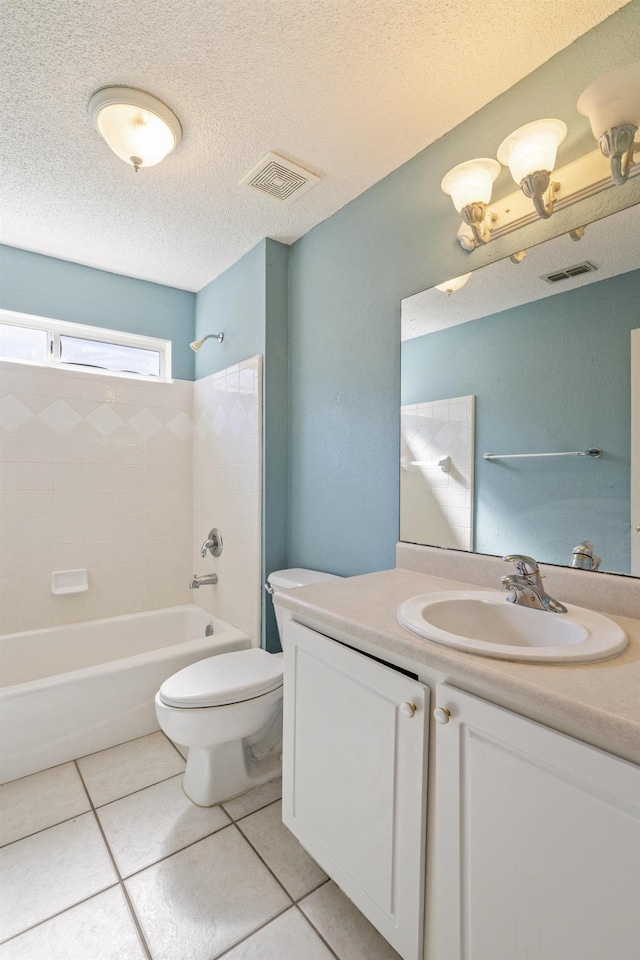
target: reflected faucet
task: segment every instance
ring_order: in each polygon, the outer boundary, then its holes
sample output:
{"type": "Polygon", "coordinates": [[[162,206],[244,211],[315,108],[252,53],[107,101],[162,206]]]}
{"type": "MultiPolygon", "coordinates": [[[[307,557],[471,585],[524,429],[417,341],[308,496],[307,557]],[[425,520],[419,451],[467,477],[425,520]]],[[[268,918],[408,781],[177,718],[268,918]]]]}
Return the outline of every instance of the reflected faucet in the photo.
{"type": "Polygon", "coordinates": [[[563,604],[555,600],[547,594],[542,584],[542,580],[537,562],[531,557],[520,555],[508,555],[503,557],[504,562],[514,562],[518,574],[501,577],[501,582],[504,588],[513,591],[506,598],[508,602],[556,613],[566,613],[567,609],[563,604]]]}
{"type": "Polygon", "coordinates": [[[589,541],[584,541],[576,546],[573,551],[570,566],[593,571],[598,570],[602,558],[594,554],[594,550],[593,543],[589,541]]]}
{"type": "Polygon", "coordinates": [[[202,586],[207,585],[214,585],[218,583],[218,577],[216,573],[212,573],[198,576],[194,574],[189,584],[189,589],[197,589],[202,586]]]}

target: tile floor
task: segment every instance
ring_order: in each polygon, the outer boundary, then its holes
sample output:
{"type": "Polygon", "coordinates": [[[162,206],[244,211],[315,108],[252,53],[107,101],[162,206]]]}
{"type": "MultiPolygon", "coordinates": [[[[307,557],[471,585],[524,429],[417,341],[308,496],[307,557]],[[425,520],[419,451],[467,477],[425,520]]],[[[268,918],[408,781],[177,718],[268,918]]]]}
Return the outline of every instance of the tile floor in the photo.
{"type": "Polygon", "coordinates": [[[399,960],[398,955],[317,866],[282,823],[279,780],[218,806],[204,810],[192,804],[181,791],[184,757],[160,732],[0,786],[0,960],[299,960],[399,960]]]}

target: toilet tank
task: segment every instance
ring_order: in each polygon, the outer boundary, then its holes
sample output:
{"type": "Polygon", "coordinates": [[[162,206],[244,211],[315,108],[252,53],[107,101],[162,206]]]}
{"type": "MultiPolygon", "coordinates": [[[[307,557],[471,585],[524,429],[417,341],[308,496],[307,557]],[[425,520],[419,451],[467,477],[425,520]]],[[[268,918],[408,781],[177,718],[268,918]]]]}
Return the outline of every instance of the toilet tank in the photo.
{"type": "MultiPolygon", "coordinates": [[[[302,568],[293,568],[275,571],[268,576],[268,583],[274,590],[285,589],[337,579],[342,579],[341,577],[324,572],[302,568]]],[[[284,632],[284,619],[288,612],[274,602],[274,606],[281,646],[284,632]]]]}

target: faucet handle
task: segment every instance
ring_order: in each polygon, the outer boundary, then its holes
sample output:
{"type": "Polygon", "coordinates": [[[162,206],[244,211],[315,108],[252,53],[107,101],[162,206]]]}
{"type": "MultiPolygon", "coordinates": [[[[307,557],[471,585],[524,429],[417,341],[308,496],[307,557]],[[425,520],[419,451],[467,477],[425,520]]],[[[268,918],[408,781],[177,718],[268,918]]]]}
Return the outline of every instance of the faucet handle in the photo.
{"type": "Polygon", "coordinates": [[[507,555],[502,558],[504,562],[513,562],[515,565],[518,573],[522,576],[532,576],[539,573],[539,568],[537,562],[534,558],[524,555],[507,555]]]}

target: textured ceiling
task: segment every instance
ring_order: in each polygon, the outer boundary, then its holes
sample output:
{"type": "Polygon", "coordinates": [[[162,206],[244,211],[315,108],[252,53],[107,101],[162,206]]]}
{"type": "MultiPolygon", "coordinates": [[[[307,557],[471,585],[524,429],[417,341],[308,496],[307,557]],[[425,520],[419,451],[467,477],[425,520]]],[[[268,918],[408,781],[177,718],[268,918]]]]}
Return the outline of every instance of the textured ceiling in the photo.
{"type": "Polygon", "coordinates": [[[577,17],[575,0],[483,0],[473,5],[463,0],[125,0],[4,0],[0,22],[5,50],[0,56],[4,102],[1,124],[3,145],[3,243],[133,276],[197,291],[267,235],[289,244],[621,7],[621,0],[579,0],[577,17]],[[159,166],[137,173],[116,158],[92,128],[85,109],[92,91],[107,84],[138,85],[165,100],[180,117],[185,136],[177,151],[159,166]],[[316,187],[290,207],[282,207],[237,184],[272,149],[323,176],[316,187]]]}

